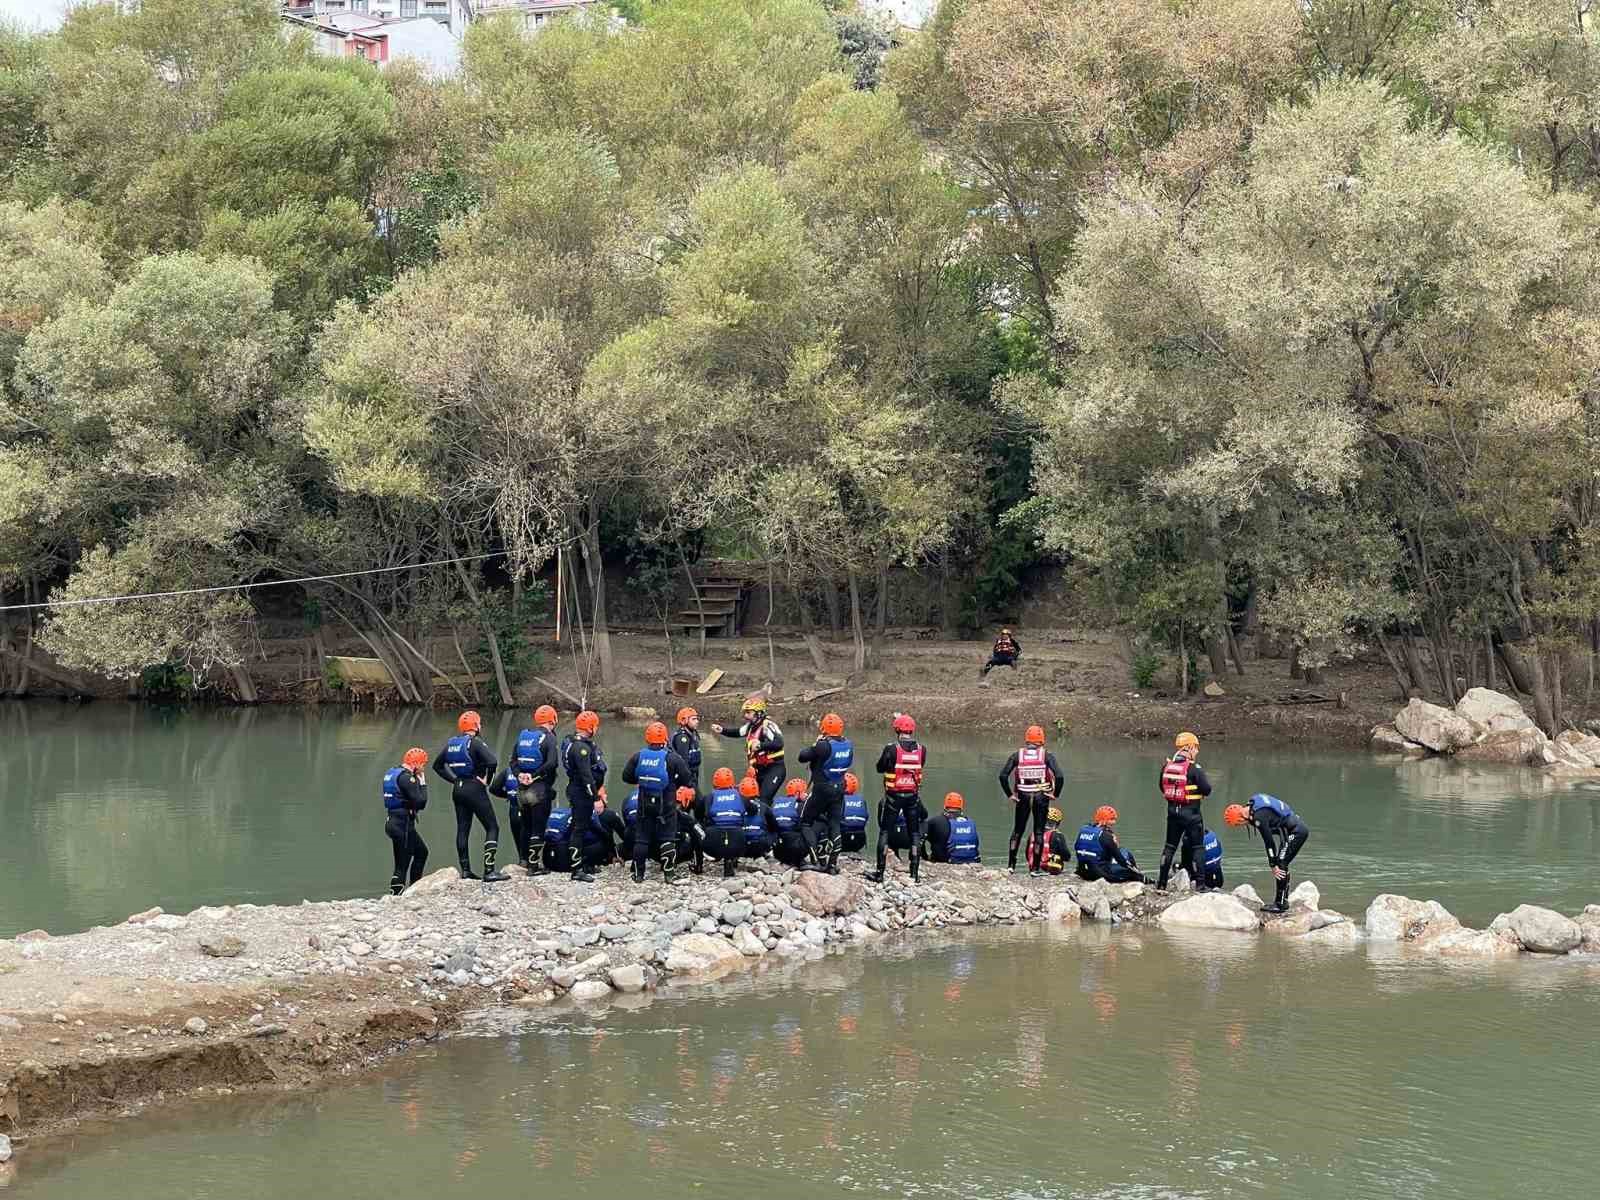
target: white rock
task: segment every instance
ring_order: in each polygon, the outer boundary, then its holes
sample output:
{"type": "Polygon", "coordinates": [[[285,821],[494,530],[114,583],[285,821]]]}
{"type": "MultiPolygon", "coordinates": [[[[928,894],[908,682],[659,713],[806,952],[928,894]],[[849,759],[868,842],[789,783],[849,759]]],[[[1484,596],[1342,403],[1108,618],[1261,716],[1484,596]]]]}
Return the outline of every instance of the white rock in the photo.
{"type": "Polygon", "coordinates": [[[1529,905],[1520,905],[1510,913],[1499,916],[1490,926],[1491,931],[1512,937],[1525,950],[1541,953],[1564,954],[1576,949],[1583,940],[1583,931],[1576,921],[1550,909],[1529,905]]]}
{"type": "Polygon", "coordinates": [[[1487,733],[1517,732],[1537,729],[1536,723],[1527,715],[1520,702],[1513,697],[1482,687],[1468,689],[1455,706],[1455,713],[1487,733]]]}
{"type": "Polygon", "coordinates": [[[425,876],[407,888],[403,894],[404,898],[447,891],[465,886],[456,867],[444,867],[425,876]]]}
{"type": "Polygon", "coordinates": [[[1234,896],[1222,893],[1203,893],[1177,902],[1165,910],[1158,919],[1164,927],[1254,931],[1260,928],[1260,918],[1234,896]]]}
{"type": "Polygon", "coordinates": [[[1428,953],[1445,957],[1469,957],[1488,958],[1514,955],[1519,952],[1516,942],[1488,930],[1477,930],[1458,926],[1443,930],[1434,936],[1424,938],[1419,944],[1420,948],[1428,953]]]}
{"type": "Polygon", "coordinates": [[[13,1151],[10,1139],[7,1135],[0,1135],[0,1163],[4,1163],[9,1162],[13,1155],[13,1151]]]}
{"type": "Polygon", "coordinates": [[[1367,937],[1375,941],[1394,941],[1413,940],[1428,935],[1435,935],[1459,927],[1460,922],[1436,901],[1418,901],[1396,894],[1382,894],[1373,899],[1366,912],[1365,923],[1367,937]]]}
{"type": "Polygon", "coordinates": [[[1051,922],[1080,923],[1082,912],[1076,900],[1069,893],[1059,892],[1051,895],[1046,906],[1045,915],[1047,920],[1051,922]]]}
{"type": "Polygon", "coordinates": [[[827,939],[827,928],[820,920],[806,921],[803,932],[805,939],[812,944],[823,945],[827,939]]]}
{"type": "Polygon", "coordinates": [[[373,947],[369,943],[358,941],[351,944],[348,949],[349,953],[353,956],[358,958],[370,955],[373,951],[373,947]]]}
{"type": "Polygon", "coordinates": [[[1600,765],[1600,737],[1576,730],[1565,730],[1553,740],[1553,747],[1560,759],[1573,766],[1584,768],[1592,768],[1600,765]]]}
{"type": "Polygon", "coordinates": [[[1318,945],[1350,947],[1358,944],[1363,938],[1363,933],[1353,922],[1347,920],[1312,929],[1301,938],[1300,942],[1318,945]]]}
{"type": "Polygon", "coordinates": [[[598,953],[584,960],[572,968],[573,974],[579,978],[596,973],[609,967],[611,961],[609,956],[604,953],[598,953]]]}
{"type": "Polygon", "coordinates": [[[1096,900],[1090,913],[1091,918],[1098,921],[1112,921],[1112,912],[1109,900],[1104,895],[1096,900]]]}
{"type": "Polygon", "coordinates": [[[1511,730],[1490,732],[1473,744],[1458,751],[1457,756],[1461,761],[1498,763],[1515,765],[1528,764],[1545,766],[1547,759],[1554,760],[1556,756],[1544,734],[1536,728],[1525,730],[1511,730]]]}
{"type": "Polygon", "coordinates": [[[719,936],[700,933],[687,933],[674,938],[665,962],[665,968],[670,974],[712,978],[743,968],[746,958],[727,940],[719,936]]]}
{"type": "Polygon", "coordinates": [[[186,929],[189,923],[187,918],[174,914],[167,914],[163,913],[150,919],[147,923],[148,927],[166,932],[174,932],[186,929]]]}
{"type": "Polygon", "coordinates": [[[582,1002],[589,1002],[609,998],[612,990],[610,983],[597,980],[582,980],[575,984],[570,993],[575,1000],[582,1002]]]}
{"type": "Polygon", "coordinates": [[[643,967],[638,964],[630,964],[611,969],[608,976],[612,987],[623,993],[636,993],[644,990],[645,980],[643,967]]]}
{"type": "Polygon", "coordinates": [[[1235,888],[1232,894],[1243,902],[1250,903],[1260,906],[1263,902],[1253,886],[1246,883],[1235,888]]]}
{"type": "Polygon", "coordinates": [[[1380,753],[1394,753],[1413,758],[1425,757],[1430,753],[1427,748],[1409,740],[1391,724],[1381,724],[1373,727],[1370,733],[1369,744],[1374,751],[1380,753]]]}
{"type": "Polygon", "coordinates": [[[202,1035],[206,1033],[208,1029],[208,1024],[203,1018],[196,1016],[187,1019],[184,1025],[185,1031],[192,1035],[202,1035]]]}
{"type": "Polygon", "coordinates": [[[1449,709],[1414,698],[1395,717],[1394,726],[1405,737],[1438,753],[1449,753],[1471,744],[1478,737],[1478,729],[1473,724],[1449,709]]]}
{"type": "Polygon", "coordinates": [[[755,958],[763,956],[767,951],[766,945],[748,925],[738,925],[732,940],[732,946],[743,956],[755,958]]]}
{"type": "Polygon", "coordinates": [[[1290,905],[1300,904],[1314,910],[1320,908],[1320,891],[1312,881],[1303,881],[1292,889],[1287,899],[1290,905]]]}

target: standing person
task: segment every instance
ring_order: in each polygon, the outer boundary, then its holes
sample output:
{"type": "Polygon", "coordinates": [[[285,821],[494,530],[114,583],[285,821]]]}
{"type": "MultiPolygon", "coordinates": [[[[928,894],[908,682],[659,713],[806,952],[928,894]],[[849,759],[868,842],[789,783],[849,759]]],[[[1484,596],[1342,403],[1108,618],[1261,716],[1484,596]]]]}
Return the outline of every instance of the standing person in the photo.
{"type": "Polygon", "coordinates": [[[749,765],[756,774],[759,794],[763,804],[770,804],[782,787],[786,776],[783,735],[778,725],[767,716],[767,698],[758,692],[747,697],[742,709],[743,723],[736,729],[729,729],[717,723],[711,725],[712,732],[725,737],[744,741],[749,765]]]}
{"type": "Polygon", "coordinates": [[[942,813],[929,819],[926,830],[926,853],[930,861],[941,863],[978,863],[980,859],[980,845],[977,825],[964,813],[965,799],[960,793],[949,792],[944,799],[942,813]]]}
{"type": "Polygon", "coordinates": [[[676,714],[677,727],[671,738],[671,747],[685,763],[691,775],[689,784],[698,800],[700,795],[699,774],[702,761],[702,751],[699,730],[700,717],[697,711],[690,707],[683,707],[676,714]]]}
{"type": "Polygon", "coordinates": [[[840,822],[840,846],[843,851],[858,852],[864,849],[869,816],[866,798],[861,792],[858,777],[853,773],[847,772],[844,777],[844,796],[840,822]]]}
{"type": "Polygon", "coordinates": [[[1258,793],[1251,796],[1248,806],[1236,804],[1227,806],[1224,812],[1225,822],[1232,827],[1245,826],[1261,834],[1276,887],[1274,903],[1262,911],[1281,913],[1287,910],[1286,900],[1290,885],[1289,866],[1309,837],[1309,828],[1285,802],[1270,794],[1258,793]]]}
{"type": "MultiPolygon", "coordinates": [[[[1046,749],[1044,729],[1038,725],[1030,725],[1025,732],[1024,744],[1008,758],[999,775],[1002,791],[1014,804],[1014,824],[1008,847],[1008,869],[1015,872],[1020,844],[1031,817],[1033,826],[1026,860],[1031,863],[1042,856],[1037,844],[1043,843],[1048,810],[1051,800],[1058,800],[1064,785],[1064,776],[1052,753],[1046,749]]],[[[1036,876],[1043,872],[1034,867],[1029,874],[1036,876]]]]}
{"type": "Polygon", "coordinates": [[[805,795],[805,782],[796,776],[787,780],[783,794],[775,798],[766,809],[766,820],[772,836],[772,848],[775,859],[786,866],[798,868],[807,860],[807,847],[801,827],[801,816],[805,795]]]}
{"type": "Polygon", "coordinates": [[[1021,647],[1009,628],[1002,628],[994,642],[991,657],[981,670],[979,678],[985,678],[991,669],[997,666],[1006,666],[1016,671],[1016,661],[1020,658],[1021,647]]]}
{"type": "Polygon", "coordinates": [[[1145,877],[1137,868],[1135,858],[1121,846],[1114,829],[1118,816],[1117,809],[1108,805],[1101,805],[1094,813],[1093,821],[1080,827],[1073,848],[1077,856],[1076,875],[1083,880],[1103,879],[1110,882],[1145,881],[1145,877]]]}
{"type": "Polygon", "coordinates": [[[661,721],[651,721],[644,730],[645,746],[630,757],[624,767],[622,777],[624,782],[639,788],[639,817],[634,840],[632,875],[636,883],[645,882],[647,851],[658,846],[664,882],[671,883],[677,848],[676,788],[690,785],[692,778],[688,766],[678,754],[670,748],[667,728],[661,721]]]}
{"type": "Polygon", "coordinates": [[[1203,799],[1211,794],[1212,787],[1198,761],[1199,741],[1194,733],[1186,731],[1178,734],[1174,742],[1175,752],[1163,765],[1160,776],[1160,789],[1167,806],[1166,832],[1157,884],[1159,890],[1166,890],[1174,856],[1181,843],[1185,866],[1193,883],[1198,886],[1201,880],[1201,848],[1204,826],[1201,804],[1203,799]]]}
{"type": "Polygon", "coordinates": [[[508,764],[497,772],[490,782],[488,789],[490,795],[507,801],[508,821],[519,856],[519,866],[528,866],[522,857],[525,853],[527,831],[522,819],[519,797],[524,788],[531,788],[533,776],[525,772],[519,774],[514,765],[508,764]]]}
{"type": "Polygon", "coordinates": [[[1034,844],[1030,843],[1029,865],[1035,874],[1061,875],[1071,858],[1071,850],[1060,830],[1063,814],[1059,808],[1053,806],[1048,809],[1043,839],[1038,843],[1039,853],[1033,854],[1034,844]]]}
{"type": "Polygon", "coordinates": [[[470,833],[474,817],[484,826],[483,882],[502,882],[510,877],[495,869],[499,827],[488,791],[488,783],[498,767],[497,759],[480,736],[482,719],[476,711],[466,711],[458,719],[458,735],[449,739],[433,762],[433,771],[452,785],[452,797],[456,818],[456,846],[461,878],[481,878],[472,871],[468,856],[470,833]]]}
{"type": "Polygon", "coordinates": [[[428,848],[416,830],[416,817],[427,805],[425,769],[429,761],[424,749],[413,747],[405,752],[400,765],[387,770],[382,778],[381,792],[386,814],[385,832],[393,844],[394,868],[390,883],[390,894],[399,895],[410,884],[420,879],[427,861],[428,848]]]}
{"type": "Polygon", "coordinates": [[[571,812],[571,827],[567,839],[571,852],[572,878],[577,882],[594,883],[594,876],[585,866],[585,846],[592,840],[587,831],[594,811],[594,801],[605,799],[604,782],[607,769],[601,749],[592,741],[600,725],[598,713],[585,709],[575,718],[575,732],[563,740],[560,757],[567,779],[567,797],[571,812]]]}
{"type": "Polygon", "coordinates": [[[882,749],[875,765],[884,782],[884,801],[880,812],[879,833],[876,849],[876,869],[865,877],[874,882],[883,883],[891,830],[899,819],[903,819],[910,857],[909,864],[910,879],[918,881],[923,820],[926,814],[920,799],[920,787],[927,760],[927,750],[915,739],[916,721],[908,714],[895,714],[892,726],[896,738],[882,749]]]}
{"type": "Polygon", "coordinates": [[[559,717],[555,708],[545,703],[533,712],[533,728],[520,730],[510,762],[518,774],[517,809],[520,816],[521,833],[513,824],[513,835],[520,838],[518,844],[519,860],[531,875],[543,874],[543,840],[555,795],[559,753],[554,731],[559,717]],[[522,783],[523,775],[531,776],[531,785],[522,783]]]}
{"type": "Polygon", "coordinates": [[[853,745],[844,735],[844,723],[837,713],[827,713],[819,723],[819,736],[815,743],[799,752],[797,761],[810,765],[810,792],[802,821],[814,867],[836,875],[844,797],[844,778],[853,762],[853,745]]]}

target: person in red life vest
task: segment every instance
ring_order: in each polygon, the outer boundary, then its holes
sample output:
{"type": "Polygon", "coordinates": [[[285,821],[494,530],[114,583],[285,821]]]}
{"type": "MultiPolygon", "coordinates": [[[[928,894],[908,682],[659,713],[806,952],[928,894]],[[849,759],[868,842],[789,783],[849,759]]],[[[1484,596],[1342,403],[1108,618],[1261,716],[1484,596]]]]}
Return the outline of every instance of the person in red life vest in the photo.
{"type": "Polygon", "coordinates": [[[1047,811],[1044,836],[1041,842],[1030,841],[1028,852],[1028,866],[1033,874],[1057,875],[1062,874],[1071,858],[1071,849],[1060,830],[1063,814],[1059,808],[1052,806],[1047,811]],[[1037,845],[1039,853],[1034,853],[1037,845]]]}
{"type": "Polygon", "coordinates": [[[979,678],[984,678],[995,666],[1006,666],[1016,670],[1016,663],[1021,653],[1021,647],[1009,628],[1002,628],[993,645],[991,657],[981,670],[979,678]]]}
{"type": "MultiPolygon", "coordinates": [[[[1026,731],[1023,745],[1008,758],[999,775],[1002,791],[1014,804],[1014,827],[1008,846],[1008,868],[1014,871],[1023,834],[1032,818],[1033,828],[1028,855],[1028,862],[1036,861],[1040,853],[1037,844],[1043,841],[1050,802],[1059,799],[1064,783],[1064,776],[1055,758],[1045,747],[1045,735],[1042,726],[1032,725],[1026,731]]],[[[1029,872],[1036,876],[1042,873],[1037,867],[1029,872]]]]}
{"type": "Polygon", "coordinates": [[[1194,886],[1201,886],[1203,879],[1201,868],[1204,823],[1201,807],[1202,800],[1211,794],[1212,787],[1198,761],[1199,741],[1195,734],[1186,731],[1178,734],[1174,741],[1175,752],[1163,765],[1160,776],[1160,789],[1167,808],[1166,834],[1156,887],[1161,890],[1166,890],[1175,853],[1181,845],[1184,863],[1194,886]]]}
{"type": "Polygon", "coordinates": [[[891,832],[902,819],[909,842],[909,873],[913,883],[919,878],[923,821],[927,815],[920,798],[920,788],[927,761],[927,750],[915,739],[916,721],[908,714],[895,714],[892,726],[896,739],[884,746],[874,767],[884,780],[884,799],[879,814],[879,833],[876,849],[876,869],[865,877],[874,882],[883,882],[891,832]]]}
{"type": "Polygon", "coordinates": [[[736,728],[728,728],[714,722],[710,727],[713,733],[744,742],[749,765],[756,775],[760,800],[763,805],[769,805],[782,789],[786,775],[783,735],[778,725],[767,716],[767,697],[758,693],[747,697],[742,709],[743,722],[736,728]]]}

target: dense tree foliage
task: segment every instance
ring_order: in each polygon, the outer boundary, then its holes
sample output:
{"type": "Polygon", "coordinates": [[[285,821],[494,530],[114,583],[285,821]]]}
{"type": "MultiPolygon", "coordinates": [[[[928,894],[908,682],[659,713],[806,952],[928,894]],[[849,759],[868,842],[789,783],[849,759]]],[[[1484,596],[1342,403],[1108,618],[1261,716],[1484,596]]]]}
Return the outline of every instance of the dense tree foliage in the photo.
{"type": "MultiPolygon", "coordinates": [[[[846,606],[860,668],[887,619],[892,570],[931,567],[947,627],[1012,613],[1031,571],[1056,562],[1109,625],[1175,654],[1180,679],[1245,668],[1239,640],[1264,628],[1311,674],[1367,645],[1382,647],[1402,687],[1452,697],[1462,682],[1502,677],[1534,695],[1542,724],[1557,729],[1600,652],[1600,546],[1593,464],[1600,427],[1600,41],[1590,0],[946,0],[920,34],[822,0],[642,0],[537,32],[489,19],[468,30],[460,77],[326,59],[281,32],[271,0],[145,0],[133,14],[86,4],[50,36],[0,30],[0,580],[7,596],[79,599],[494,554],[503,560],[308,586],[307,621],[342,620],[386,660],[410,699],[433,687],[421,630],[467,627],[510,695],[503,640],[523,585],[563,546],[581,568],[580,606],[602,679],[611,675],[605,562],[647,564],[653,600],[705,545],[735,546],[769,564],[808,622],[846,606]]],[[[62,663],[121,676],[167,663],[247,697],[256,610],[247,594],[222,591],[120,607],[61,607],[36,632],[62,663]]]]}

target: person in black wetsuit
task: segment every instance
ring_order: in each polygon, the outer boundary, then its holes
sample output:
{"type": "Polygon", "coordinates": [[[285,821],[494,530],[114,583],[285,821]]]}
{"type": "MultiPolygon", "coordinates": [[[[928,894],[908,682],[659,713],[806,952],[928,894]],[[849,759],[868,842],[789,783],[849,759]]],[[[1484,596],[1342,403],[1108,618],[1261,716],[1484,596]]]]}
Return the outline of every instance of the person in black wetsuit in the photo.
{"type": "Polygon", "coordinates": [[[710,726],[713,733],[744,742],[749,765],[756,775],[762,805],[769,805],[782,788],[786,777],[783,735],[778,725],[767,716],[767,698],[759,693],[748,696],[742,708],[743,723],[735,730],[715,723],[710,726]]]}
{"type": "Polygon", "coordinates": [[[1201,802],[1213,789],[1198,761],[1199,741],[1193,732],[1179,733],[1175,740],[1175,754],[1162,765],[1160,788],[1167,807],[1166,833],[1157,883],[1157,889],[1166,890],[1174,856],[1181,844],[1185,866],[1194,885],[1201,886],[1204,825],[1201,802]]]}
{"type": "MultiPolygon", "coordinates": [[[[699,875],[704,872],[704,822],[707,804],[703,797],[698,797],[690,787],[678,787],[676,797],[678,807],[676,857],[678,862],[689,861],[692,874],[699,875]]],[[[727,772],[727,767],[718,769],[727,772]]]]}
{"type": "Polygon", "coordinates": [[[386,813],[385,832],[393,844],[394,868],[390,883],[390,894],[398,895],[421,877],[428,857],[428,848],[416,830],[416,817],[427,805],[425,770],[429,759],[423,749],[414,747],[405,752],[401,765],[384,772],[381,789],[386,813]]]}
{"type": "Polygon", "coordinates": [[[808,860],[808,849],[801,822],[806,789],[804,780],[797,777],[787,780],[783,793],[763,812],[770,836],[774,858],[785,866],[798,868],[808,860]]]}
{"type": "Polygon", "coordinates": [[[456,818],[456,844],[459,870],[463,878],[480,878],[472,871],[468,857],[471,826],[475,817],[485,829],[483,882],[501,882],[510,878],[495,868],[499,828],[488,790],[488,783],[498,767],[497,759],[480,736],[482,718],[474,711],[466,711],[458,719],[458,735],[449,739],[433,762],[433,771],[452,785],[452,797],[456,818]]]}
{"type": "Polygon", "coordinates": [[[591,883],[595,880],[585,860],[589,844],[593,839],[587,831],[593,816],[595,800],[605,800],[604,781],[607,769],[603,755],[593,739],[599,728],[599,716],[591,710],[583,710],[575,720],[575,733],[563,740],[560,757],[567,779],[567,796],[572,815],[569,843],[572,849],[572,878],[577,882],[591,883]]]}
{"type": "Polygon", "coordinates": [[[908,843],[910,879],[915,883],[919,877],[923,823],[927,815],[920,798],[920,787],[927,760],[927,749],[915,739],[916,723],[909,714],[899,713],[894,716],[892,728],[896,736],[880,753],[875,766],[884,783],[884,799],[880,811],[875,870],[865,876],[870,881],[883,883],[891,833],[902,821],[908,843]]]}
{"type": "Polygon", "coordinates": [[[639,788],[638,820],[633,841],[632,875],[635,882],[641,883],[645,880],[647,852],[653,847],[658,849],[664,882],[672,883],[677,850],[677,788],[691,785],[693,777],[683,759],[669,747],[668,731],[662,722],[654,721],[647,724],[644,735],[646,745],[627,760],[622,773],[623,782],[639,788]]]}
{"type": "Polygon", "coordinates": [[[671,736],[670,747],[683,760],[691,775],[690,786],[698,799],[701,794],[699,773],[702,761],[702,751],[699,730],[700,719],[697,711],[689,706],[680,709],[676,715],[677,728],[671,736]]]}
{"type": "Polygon", "coordinates": [[[1268,794],[1258,793],[1251,796],[1248,805],[1230,804],[1224,811],[1224,821],[1230,826],[1252,828],[1261,834],[1276,887],[1273,905],[1265,906],[1262,911],[1280,913],[1287,911],[1286,899],[1290,886],[1289,867],[1309,837],[1309,827],[1284,801],[1268,794]]]}
{"type": "Polygon", "coordinates": [[[977,863],[981,861],[979,835],[975,824],[965,814],[965,801],[961,793],[949,792],[944,799],[942,812],[931,817],[927,821],[925,837],[925,856],[931,861],[938,863],[977,863]]]}
{"type": "Polygon", "coordinates": [[[844,778],[853,762],[853,745],[845,736],[842,718],[838,714],[828,713],[820,720],[818,741],[798,753],[797,760],[810,766],[810,791],[802,817],[802,828],[811,858],[808,867],[837,875],[841,836],[840,825],[844,801],[844,778]]]}
{"type": "MultiPolygon", "coordinates": [[[[1059,808],[1052,806],[1047,810],[1044,838],[1037,844],[1040,856],[1029,856],[1029,868],[1035,872],[1050,875],[1058,875],[1063,873],[1071,858],[1071,849],[1060,830],[1063,814],[1059,808]]],[[[1035,848],[1030,843],[1030,852],[1035,848]]]]}
{"type": "Polygon", "coordinates": [[[1114,829],[1118,816],[1116,809],[1109,805],[1101,805],[1095,812],[1093,821],[1080,828],[1074,847],[1077,856],[1076,875],[1085,880],[1103,879],[1110,882],[1145,881],[1146,877],[1138,870],[1134,857],[1121,846],[1114,829]]]}
{"type": "Polygon", "coordinates": [[[559,751],[554,732],[558,717],[556,710],[548,704],[537,707],[533,715],[533,727],[520,732],[508,764],[518,776],[514,802],[511,807],[513,836],[517,842],[519,862],[531,875],[544,874],[543,845],[546,827],[555,796],[559,751]]]}
{"type": "MultiPolygon", "coordinates": [[[[1064,775],[1052,753],[1046,750],[1044,729],[1038,725],[1031,725],[1025,732],[1024,744],[1007,759],[998,776],[1002,791],[1014,804],[1014,826],[1008,845],[1008,869],[1015,871],[1019,848],[1030,819],[1034,824],[1026,858],[1030,864],[1040,859],[1039,845],[1044,839],[1048,810],[1052,800],[1059,800],[1064,784],[1064,775]]],[[[1043,872],[1036,867],[1029,870],[1031,875],[1039,876],[1043,872]]]]}
{"type": "Polygon", "coordinates": [[[981,670],[980,678],[986,677],[990,670],[997,666],[1007,666],[1016,671],[1016,663],[1021,653],[1021,647],[1009,628],[1002,628],[993,645],[991,657],[981,670]]]}
{"type": "Polygon", "coordinates": [[[590,820],[587,827],[587,840],[582,860],[594,866],[609,865],[618,860],[617,845],[625,834],[624,822],[621,816],[609,809],[604,799],[598,799],[592,807],[590,820]]]}

